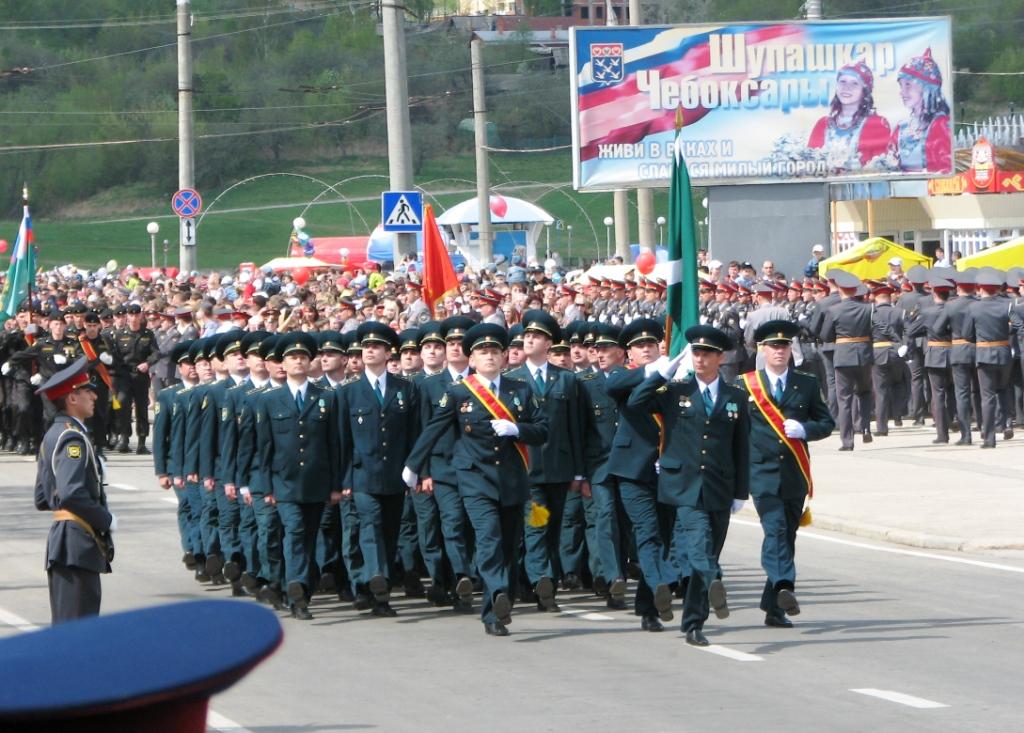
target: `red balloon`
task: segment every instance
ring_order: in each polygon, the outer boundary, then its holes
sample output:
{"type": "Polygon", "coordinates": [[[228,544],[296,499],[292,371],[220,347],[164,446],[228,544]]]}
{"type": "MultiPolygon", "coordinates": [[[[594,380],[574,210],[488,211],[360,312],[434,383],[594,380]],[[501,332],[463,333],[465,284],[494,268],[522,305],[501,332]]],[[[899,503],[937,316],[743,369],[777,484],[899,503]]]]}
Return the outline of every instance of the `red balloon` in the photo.
{"type": "Polygon", "coordinates": [[[492,196],[489,203],[491,211],[499,218],[503,218],[508,210],[508,205],[506,200],[501,196],[492,196]]]}
{"type": "Polygon", "coordinates": [[[6,240],[0,239],[0,253],[6,253],[6,252],[8,248],[8,243],[6,240]]]}
{"type": "Polygon", "coordinates": [[[656,263],[656,258],[653,252],[649,251],[644,251],[639,254],[634,262],[637,269],[641,274],[646,275],[650,274],[654,270],[656,263]]]}
{"type": "Polygon", "coordinates": [[[294,281],[300,285],[303,285],[307,283],[310,277],[310,271],[304,267],[293,269],[292,276],[294,281]]]}

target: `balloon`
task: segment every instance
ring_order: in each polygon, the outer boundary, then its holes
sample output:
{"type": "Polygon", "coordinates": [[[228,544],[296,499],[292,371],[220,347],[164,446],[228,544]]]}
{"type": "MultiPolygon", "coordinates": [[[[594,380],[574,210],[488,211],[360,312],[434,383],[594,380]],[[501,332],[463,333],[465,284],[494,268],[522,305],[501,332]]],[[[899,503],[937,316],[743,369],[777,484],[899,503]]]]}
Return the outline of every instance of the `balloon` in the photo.
{"type": "Polygon", "coordinates": [[[654,270],[656,263],[656,258],[653,252],[646,248],[644,251],[640,252],[635,261],[635,265],[637,269],[641,274],[646,275],[650,274],[654,270]]]}
{"type": "Polygon", "coordinates": [[[301,267],[293,270],[292,275],[293,279],[297,284],[302,285],[306,284],[310,277],[310,272],[307,268],[301,267]]]}
{"type": "Polygon", "coordinates": [[[339,253],[342,258],[346,258],[349,256],[350,252],[347,248],[340,248],[339,253]]]}
{"type": "Polygon", "coordinates": [[[503,218],[508,210],[508,205],[506,200],[501,196],[492,196],[489,203],[491,212],[499,218],[503,218]]]}
{"type": "Polygon", "coordinates": [[[8,242],[5,240],[0,239],[0,253],[6,253],[6,252],[8,248],[8,242]]]}
{"type": "Polygon", "coordinates": [[[106,264],[106,269],[108,273],[115,271],[118,267],[117,261],[111,258],[106,264]]]}

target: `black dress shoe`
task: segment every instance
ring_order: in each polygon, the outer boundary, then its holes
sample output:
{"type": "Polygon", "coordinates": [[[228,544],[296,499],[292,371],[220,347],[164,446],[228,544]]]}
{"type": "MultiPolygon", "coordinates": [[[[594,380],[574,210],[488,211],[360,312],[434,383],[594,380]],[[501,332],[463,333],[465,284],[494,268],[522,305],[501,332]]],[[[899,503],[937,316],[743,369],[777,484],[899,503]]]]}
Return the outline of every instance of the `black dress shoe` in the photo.
{"type": "Polygon", "coordinates": [[[627,584],[624,578],[617,578],[609,585],[607,593],[610,598],[615,600],[624,601],[625,596],[627,589],[627,584]]]}
{"type": "Polygon", "coordinates": [[[539,602],[535,605],[538,612],[555,613],[560,613],[561,609],[559,605],[553,600],[549,605],[545,605],[539,602]]]}
{"type": "Polygon", "coordinates": [[[337,591],[338,600],[345,603],[353,603],[355,600],[355,596],[350,586],[346,583],[341,585],[341,586],[337,591]]]}
{"type": "Polygon", "coordinates": [[[317,587],[317,593],[333,593],[337,590],[336,579],[333,572],[325,572],[320,576],[317,587]]]}
{"type": "Polygon", "coordinates": [[[196,566],[196,559],[195,555],[191,552],[185,552],[183,556],[182,561],[186,568],[190,570],[194,570],[196,566]]]}
{"type": "Polygon", "coordinates": [[[894,420],[894,426],[897,427],[902,427],[903,425],[903,420],[900,418],[898,418],[894,420]]]}
{"type": "Polygon", "coordinates": [[[426,591],[420,577],[414,571],[407,571],[404,576],[404,582],[405,596],[409,598],[422,598],[426,596],[426,591]]]}
{"type": "Polygon", "coordinates": [[[374,604],[374,599],[369,595],[365,593],[358,593],[355,597],[353,603],[355,610],[363,611],[371,609],[374,604]]]}
{"type": "Polygon", "coordinates": [[[197,566],[194,577],[197,582],[203,583],[207,583],[211,581],[211,576],[204,571],[206,570],[199,566],[197,566]]]}
{"type": "Polygon", "coordinates": [[[628,607],[624,598],[618,598],[610,595],[606,600],[606,607],[613,610],[624,610],[628,607]]]}
{"type": "Polygon", "coordinates": [[[673,620],[673,614],[671,606],[672,602],[672,592],[669,585],[664,583],[658,585],[655,590],[653,602],[656,610],[661,621],[667,622],[673,620]]]}
{"type": "Polygon", "coordinates": [[[217,574],[210,576],[210,581],[212,585],[218,586],[227,585],[229,582],[222,572],[217,573],[217,574]]]}
{"type": "Polygon", "coordinates": [[[946,444],[950,443],[948,438],[945,439],[941,438],[935,438],[932,442],[932,444],[946,444]]]}
{"type": "Polygon", "coordinates": [[[776,604],[786,613],[794,616],[800,614],[800,608],[794,592],[786,587],[778,591],[776,598],[776,604]]]}
{"type": "Polygon", "coordinates": [[[287,596],[293,605],[296,605],[300,603],[306,603],[307,599],[305,589],[302,583],[298,581],[290,581],[287,586],[287,596]]]}
{"type": "Polygon", "coordinates": [[[268,584],[260,588],[257,594],[257,598],[262,602],[272,606],[276,610],[282,610],[285,608],[284,601],[279,588],[273,585],[268,584]]]}
{"type": "Polygon", "coordinates": [[[914,426],[924,426],[925,422],[924,418],[915,418],[912,424],[914,426]]]}
{"type": "Polygon", "coordinates": [[[486,634],[490,635],[503,637],[509,635],[509,632],[506,626],[500,622],[485,622],[484,625],[486,634]]]}
{"type": "Polygon", "coordinates": [[[426,593],[427,598],[429,602],[436,606],[447,606],[450,602],[449,596],[446,590],[439,584],[435,583],[430,586],[426,593]]]}
{"type": "Polygon", "coordinates": [[[542,607],[548,609],[555,605],[554,594],[554,584],[551,578],[543,575],[538,581],[534,587],[534,592],[537,598],[538,608],[542,607]]]}
{"type": "Polygon", "coordinates": [[[686,643],[694,646],[705,647],[710,645],[710,643],[699,628],[692,628],[686,632],[686,643]]]}
{"type": "Polygon", "coordinates": [[[867,445],[873,441],[873,437],[871,431],[864,431],[862,435],[862,442],[867,445]]]}
{"type": "Polygon", "coordinates": [[[765,618],[765,625],[770,627],[785,628],[793,628],[793,623],[784,615],[780,616],[771,614],[767,614],[765,618]]]}
{"type": "Polygon", "coordinates": [[[605,578],[601,576],[596,576],[593,581],[593,588],[595,595],[602,597],[609,595],[609,585],[605,578]]]}
{"type": "Polygon", "coordinates": [[[123,437],[117,444],[114,450],[119,453],[126,454],[130,452],[128,441],[127,437],[123,437]]]}
{"type": "Polygon", "coordinates": [[[249,595],[242,586],[240,582],[236,582],[231,584],[232,590],[232,597],[243,597],[249,595]]]}
{"type": "Polygon", "coordinates": [[[313,617],[304,601],[300,604],[292,605],[291,612],[292,617],[298,620],[305,620],[303,621],[313,620],[313,617]]]}
{"type": "Polygon", "coordinates": [[[729,617],[730,613],[727,603],[727,598],[725,586],[720,579],[713,580],[708,589],[708,594],[709,604],[718,619],[724,619],[729,617]]]}
{"type": "Polygon", "coordinates": [[[1009,428],[1003,431],[1003,440],[1011,440],[1014,436],[1014,430],[1011,428],[1009,428]]]}
{"type": "Polygon", "coordinates": [[[580,589],[582,586],[582,581],[575,573],[567,573],[562,581],[562,589],[566,591],[574,591],[580,589]]]}
{"type": "Polygon", "coordinates": [[[207,556],[205,564],[206,573],[211,576],[215,576],[221,573],[224,567],[223,558],[218,554],[214,553],[207,556]]]}
{"type": "Polygon", "coordinates": [[[473,608],[471,600],[456,597],[452,604],[452,608],[455,613],[473,613],[473,608]]]}
{"type": "Polygon", "coordinates": [[[626,573],[626,577],[633,580],[638,580],[642,578],[642,571],[639,565],[634,562],[626,562],[624,568],[626,573]]]}
{"type": "Polygon", "coordinates": [[[255,595],[260,586],[258,578],[247,572],[243,572],[240,579],[242,587],[251,594],[255,595]]]}
{"type": "Polygon", "coordinates": [[[980,447],[983,449],[994,449],[996,446],[994,441],[985,441],[980,447]]]}
{"type": "Polygon", "coordinates": [[[368,587],[370,593],[377,602],[388,602],[390,598],[387,579],[380,575],[376,575],[369,580],[368,587]]]}
{"type": "Polygon", "coordinates": [[[136,455],[151,455],[151,451],[147,448],[144,442],[140,442],[136,450],[136,455]]]}
{"type": "Polygon", "coordinates": [[[959,446],[964,446],[972,444],[972,440],[965,436],[957,440],[954,445],[959,446]]]}
{"type": "Polygon", "coordinates": [[[499,623],[506,625],[511,624],[511,614],[512,604],[509,596],[505,593],[501,592],[494,597],[493,604],[493,611],[499,623]]]}
{"type": "Polygon", "coordinates": [[[230,560],[223,565],[223,574],[228,581],[233,583],[240,579],[242,571],[240,566],[237,562],[230,560]]]}
{"type": "Polygon", "coordinates": [[[889,434],[887,430],[883,431],[878,431],[877,429],[874,434],[877,437],[888,437],[889,434]]]}
{"type": "Polygon", "coordinates": [[[642,630],[650,632],[660,632],[664,630],[664,627],[658,617],[654,616],[644,616],[642,619],[641,626],[642,630]]]}
{"type": "Polygon", "coordinates": [[[851,445],[841,445],[838,450],[842,452],[843,451],[853,451],[855,446],[851,445]]]}
{"type": "Polygon", "coordinates": [[[474,592],[473,581],[467,576],[463,576],[456,581],[455,594],[464,601],[470,601],[474,592]]]}
{"type": "Polygon", "coordinates": [[[376,603],[371,610],[372,615],[379,617],[397,617],[397,612],[386,602],[381,603],[376,603]]]}

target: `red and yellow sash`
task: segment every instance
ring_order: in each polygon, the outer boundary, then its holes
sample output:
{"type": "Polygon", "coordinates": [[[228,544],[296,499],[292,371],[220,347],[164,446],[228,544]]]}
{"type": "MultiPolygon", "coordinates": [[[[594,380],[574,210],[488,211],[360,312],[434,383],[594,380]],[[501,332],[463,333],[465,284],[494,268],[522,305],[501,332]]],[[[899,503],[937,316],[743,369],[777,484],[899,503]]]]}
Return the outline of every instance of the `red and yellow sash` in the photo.
{"type": "MultiPolygon", "coordinates": [[[[494,418],[505,420],[515,423],[516,419],[511,412],[497,397],[493,392],[480,381],[476,374],[470,374],[465,377],[462,382],[471,393],[475,397],[480,401],[494,418]]],[[[515,446],[521,457],[525,468],[529,471],[529,455],[525,444],[516,440],[515,446]]]]}
{"type": "Polygon", "coordinates": [[[808,496],[813,498],[813,486],[808,448],[804,441],[787,437],[784,428],[785,419],[779,407],[769,395],[764,379],[760,370],[743,374],[742,378],[758,409],[769,425],[794,456],[808,487],[808,496]]]}

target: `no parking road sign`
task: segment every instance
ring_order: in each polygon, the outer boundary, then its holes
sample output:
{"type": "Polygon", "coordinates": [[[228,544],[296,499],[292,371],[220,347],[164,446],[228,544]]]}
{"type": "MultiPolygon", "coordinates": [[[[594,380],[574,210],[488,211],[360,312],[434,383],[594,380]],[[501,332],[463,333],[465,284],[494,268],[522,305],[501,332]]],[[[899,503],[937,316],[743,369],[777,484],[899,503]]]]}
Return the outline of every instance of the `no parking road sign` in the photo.
{"type": "Polygon", "coordinates": [[[422,230],[423,205],[421,192],[415,191],[384,191],[382,195],[382,211],[383,231],[388,232],[418,232],[422,230]]]}
{"type": "Polygon", "coordinates": [[[202,200],[198,192],[193,189],[187,188],[177,191],[172,198],[172,208],[175,214],[181,218],[188,218],[196,216],[200,213],[202,206],[202,200]]]}

